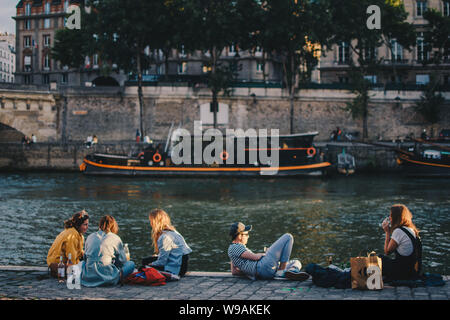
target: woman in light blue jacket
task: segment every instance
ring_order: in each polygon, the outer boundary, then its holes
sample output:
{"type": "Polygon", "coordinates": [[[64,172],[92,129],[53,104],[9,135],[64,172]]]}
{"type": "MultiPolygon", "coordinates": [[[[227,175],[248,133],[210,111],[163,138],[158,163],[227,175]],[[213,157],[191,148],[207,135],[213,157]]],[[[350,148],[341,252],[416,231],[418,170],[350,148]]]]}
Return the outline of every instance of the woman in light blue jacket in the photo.
{"type": "Polygon", "coordinates": [[[153,209],[149,215],[149,219],[152,230],[152,240],[156,255],[154,257],[144,258],[142,262],[144,265],[148,265],[162,271],[170,272],[172,274],[176,276],[183,276],[187,270],[189,254],[192,252],[191,248],[187,245],[182,235],[176,231],[175,227],[171,223],[170,217],[164,210],[158,209],[153,209]]]}
{"type": "Polygon", "coordinates": [[[88,287],[93,287],[111,285],[117,285],[121,279],[126,277],[133,272],[135,265],[133,261],[128,261],[125,253],[124,246],[120,238],[117,234],[119,229],[116,221],[111,215],[107,215],[101,218],[98,231],[88,236],[85,246],[85,252],[81,275],[81,285],[88,287]]]}

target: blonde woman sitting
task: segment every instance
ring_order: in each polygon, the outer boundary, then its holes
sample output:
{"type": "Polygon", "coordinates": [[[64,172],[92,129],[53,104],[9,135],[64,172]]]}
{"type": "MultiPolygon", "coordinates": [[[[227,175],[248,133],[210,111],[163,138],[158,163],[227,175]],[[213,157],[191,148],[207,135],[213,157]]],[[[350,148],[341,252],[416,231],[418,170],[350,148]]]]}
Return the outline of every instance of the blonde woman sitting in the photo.
{"type": "Polygon", "coordinates": [[[192,251],[181,234],[179,233],[171,223],[169,215],[163,209],[153,209],[149,215],[149,219],[152,230],[152,240],[156,255],[142,259],[142,264],[150,266],[162,271],[168,272],[176,276],[184,276],[187,270],[189,255],[192,251]]]}

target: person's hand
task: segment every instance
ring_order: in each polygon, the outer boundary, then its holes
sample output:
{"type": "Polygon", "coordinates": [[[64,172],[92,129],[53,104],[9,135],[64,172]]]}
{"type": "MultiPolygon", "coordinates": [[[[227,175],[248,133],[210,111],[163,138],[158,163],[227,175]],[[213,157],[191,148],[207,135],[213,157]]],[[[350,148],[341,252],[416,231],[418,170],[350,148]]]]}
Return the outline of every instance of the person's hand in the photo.
{"type": "Polygon", "coordinates": [[[257,256],[258,254],[259,258],[260,260],[264,255],[265,257],[265,253],[258,253],[257,256]]]}
{"type": "Polygon", "coordinates": [[[389,221],[387,219],[383,221],[382,226],[383,229],[387,234],[390,230],[389,221]]]}

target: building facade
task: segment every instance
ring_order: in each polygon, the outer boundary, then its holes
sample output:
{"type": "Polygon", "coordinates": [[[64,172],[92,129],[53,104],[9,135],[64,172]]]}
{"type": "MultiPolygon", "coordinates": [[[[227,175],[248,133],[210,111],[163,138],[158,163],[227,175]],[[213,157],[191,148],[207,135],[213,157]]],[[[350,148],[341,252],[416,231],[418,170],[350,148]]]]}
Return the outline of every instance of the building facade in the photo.
{"type": "MultiPolygon", "coordinates": [[[[438,10],[445,16],[450,16],[450,2],[443,0],[402,0],[408,15],[407,22],[411,23],[415,28],[416,32],[416,45],[409,50],[405,49],[393,39],[390,39],[392,50],[386,45],[374,49],[373,53],[378,59],[382,59],[382,63],[376,74],[368,75],[367,78],[374,83],[379,84],[388,84],[397,83],[414,85],[427,84],[430,80],[430,76],[438,70],[442,73],[441,84],[449,84],[450,68],[449,60],[447,59],[438,66],[429,63],[425,63],[430,57],[430,50],[424,40],[424,34],[427,30],[427,20],[424,19],[423,14],[429,7],[438,10]]],[[[349,69],[349,61],[352,60],[356,65],[357,57],[352,53],[348,43],[344,42],[338,45],[334,45],[322,58],[319,66],[321,83],[349,83],[349,78],[347,73],[349,69]]]]}
{"type": "MultiPolygon", "coordinates": [[[[79,69],[71,69],[66,66],[63,66],[52,58],[51,49],[54,44],[56,31],[65,27],[65,12],[70,5],[79,5],[82,0],[20,0],[16,7],[16,16],[12,18],[16,19],[16,51],[17,55],[16,64],[16,83],[25,84],[46,85],[54,82],[60,85],[78,85],[95,84],[98,79],[102,79],[100,72],[100,67],[97,56],[90,57],[86,57],[86,62],[84,66],[79,69]]],[[[122,74],[112,75],[113,81],[118,85],[126,80],[122,74]]]]}
{"type": "Polygon", "coordinates": [[[7,33],[0,33],[0,82],[14,83],[14,76],[16,65],[15,67],[16,62],[15,47],[15,36],[7,33]]]}

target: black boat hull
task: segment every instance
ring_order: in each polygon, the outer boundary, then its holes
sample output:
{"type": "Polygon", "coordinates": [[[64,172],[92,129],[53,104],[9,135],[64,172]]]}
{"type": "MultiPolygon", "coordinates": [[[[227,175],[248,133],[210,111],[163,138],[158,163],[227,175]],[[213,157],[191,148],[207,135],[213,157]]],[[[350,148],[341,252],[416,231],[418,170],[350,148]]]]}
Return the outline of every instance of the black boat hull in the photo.
{"type": "Polygon", "coordinates": [[[331,164],[328,162],[324,162],[305,165],[289,166],[279,167],[278,169],[266,167],[175,167],[148,167],[124,166],[101,164],[85,159],[81,169],[86,175],[101,175],[124,176],[171,177],[277,177],[284,176],[288,177],[303,176],[322,176],[326,173],[331,164]]]}
{"type": "Polygon", "coordinates": [[[450,164],[442,162],[436,161],[432,161],[418,157],[413,157],[406,155],[400,154],[398,157],[398,162],[403,168],[402,173],[408,176],[421,177],[435,177],[450,178],[450,164]]]}

